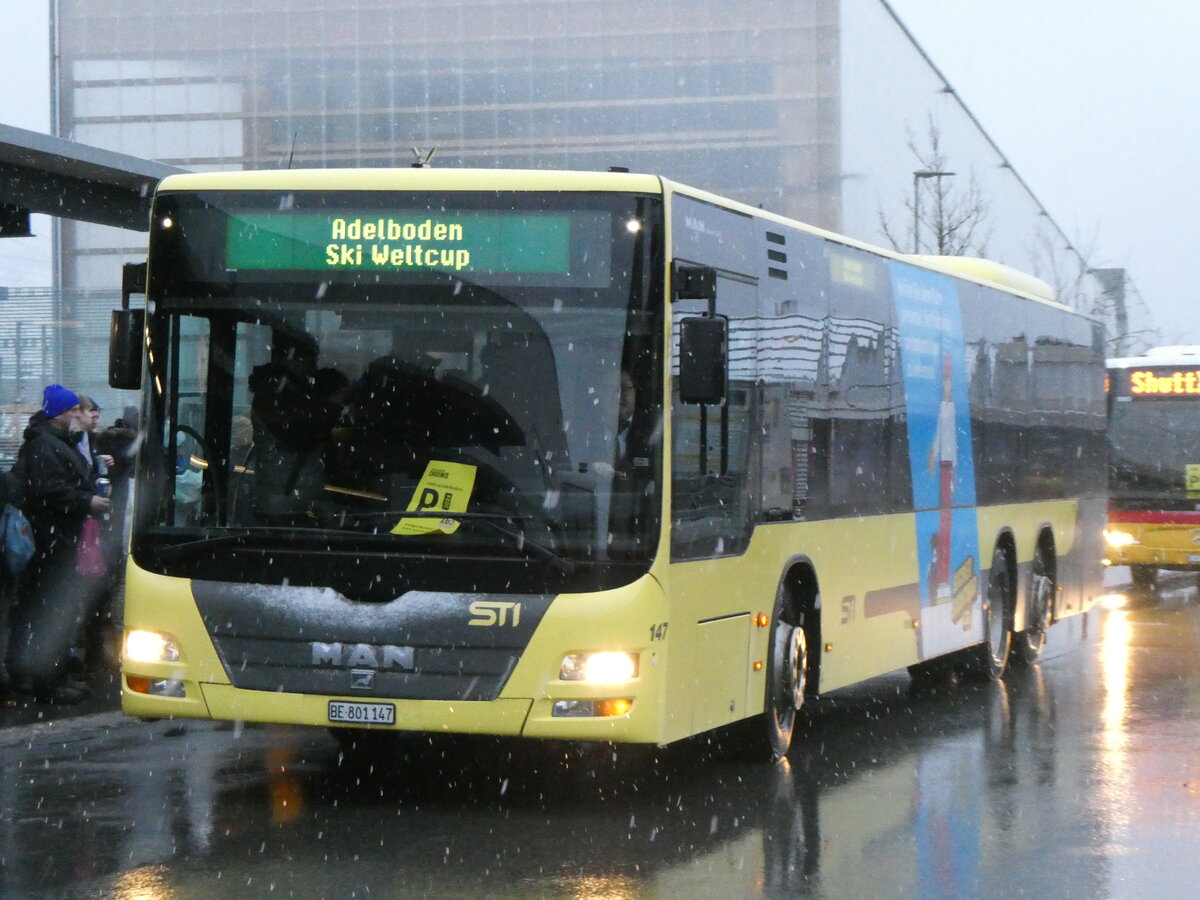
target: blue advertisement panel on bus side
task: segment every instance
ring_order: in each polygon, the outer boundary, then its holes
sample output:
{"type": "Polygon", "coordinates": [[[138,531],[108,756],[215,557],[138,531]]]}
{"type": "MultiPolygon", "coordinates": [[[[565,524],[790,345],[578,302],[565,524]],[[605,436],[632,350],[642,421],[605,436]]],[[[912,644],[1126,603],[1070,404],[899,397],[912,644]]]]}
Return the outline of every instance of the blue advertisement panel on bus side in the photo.
{"type": "Polygon", "coordinates": [[[951,277],[893,262],[890,268],[901,348],[918,555],[921,600],[920,629],[922,659],[977,641],[981,628],[980,567],[975,509],[976,495],[962,321],[956,283],[951,277]]]}

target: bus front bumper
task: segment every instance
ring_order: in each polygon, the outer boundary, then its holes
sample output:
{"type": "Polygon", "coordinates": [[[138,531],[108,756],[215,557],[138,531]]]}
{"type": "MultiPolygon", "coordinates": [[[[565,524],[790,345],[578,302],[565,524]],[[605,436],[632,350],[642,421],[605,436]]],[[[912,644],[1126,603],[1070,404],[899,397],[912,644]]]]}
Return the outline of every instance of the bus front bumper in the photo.
{"type": "Polygon", "coordinates": [[[489,701],[438,701],[356,697],[348,698],[241,690],[231,685],[159,679],[153,682],[156,693],[146,693],[146,681],[126,676],[122,694],[122,709],[128,715],[149,718],[195,718],[328,727],[368,727],[379,730],[474,734],[565,740],[657,743],[659,739],[651,724],[634,715],[636,699],[626,713],[616,715],[579,717],[555,715],[555,701],[505,697],[489,701]],[[348,722],[346,710],[363,717],[348,722]]]}
{"type": "Polygon", "coordinates": [[[1185,569],[1200,568],[1200,528],[1193,526],[1157,526],[1127,523],[1110,524],[1106,534],[1106,561],[1108,565],[1115,566],[1143,565],[1156,567],[1185,569]]]}

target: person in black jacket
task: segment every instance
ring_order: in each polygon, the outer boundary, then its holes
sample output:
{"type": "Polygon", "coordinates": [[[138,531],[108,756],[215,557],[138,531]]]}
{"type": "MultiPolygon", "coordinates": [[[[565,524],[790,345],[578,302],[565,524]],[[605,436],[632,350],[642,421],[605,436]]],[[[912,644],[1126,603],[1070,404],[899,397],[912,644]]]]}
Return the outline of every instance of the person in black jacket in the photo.
{"type": "Polygon", "coordinates": [[[105,514],[110,508],[110,499],[98,495],[92,472],[78,450],[80,412],[78,395],[59,384],[45,387],[42,409],[31,418],[13,470],[20,480],[25,496],[22,508],[34,532],[37,551],[24,574],[14,611],[7,663],[12,682],[19,690],[31,692],[36,698],[75,703],[87,693],[80,687],[66,683],[66,662],[77,628],[90,612],[92,584],[75,573],[76,547],[88,516],[105,514]]]}
{"type": "MultiPolygon", "coordinates": [[[[6,705],[15,702],[10,696],[9,677],[5,660],[9,642],[11,609],[16,597],[17,576],[10,572],[6,566],[0,564],[0,703],[6,705]]],[[[18,509],[22,506],[23,492],[19,479],[10,472],[0,472],[0,510],[10,504],[18,509]]]]}

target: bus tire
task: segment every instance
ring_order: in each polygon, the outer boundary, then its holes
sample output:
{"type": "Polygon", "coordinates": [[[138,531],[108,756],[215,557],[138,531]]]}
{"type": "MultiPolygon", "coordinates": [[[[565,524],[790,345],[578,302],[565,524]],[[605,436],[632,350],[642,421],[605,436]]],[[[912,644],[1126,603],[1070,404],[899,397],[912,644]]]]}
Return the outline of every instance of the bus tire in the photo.
{"type": "Polygon", "coordinates": [[[1027,665],[1036,661],[1045,644],[1049,628],[1053,620],[1056,583],[1052,553],[1046,545],[1042,544],[1037,549],[1032,566],[1025,620],[1026,629],[1013,636],[1012,657],[1015,662],[1027,665]]]}
{"type": "Polygon", "coordinates": [[[739,729],[744,740],[741,756],[760,761],[777,762],[785,756],[790,748],[799,711],[802,705],[807,687],[808,653],[804,624],[786,590],[780,588],[773,613],[768,653],[764,712],[746,721],[743,729],[739,729]]]}
{"type": "Polygon", "coordinates": [[[1143,603],[1153,602],[1157,598],[1158,584],[1158,571],[1156,567],[1144,564],[1131,564],[1129,568],[1133,595],[1136,602],[1143,603]]]}
{"type": "Polygon", "coordinates": [[[975,680],[994,681],[1002,677],[1006,669],[1012,641],[1012,623],[1015,593],[1009,552],[1006,546],[998,543],[994,549],[983,608],[983,620],[984,642],[973,650],[962,673],[975,680]]]}

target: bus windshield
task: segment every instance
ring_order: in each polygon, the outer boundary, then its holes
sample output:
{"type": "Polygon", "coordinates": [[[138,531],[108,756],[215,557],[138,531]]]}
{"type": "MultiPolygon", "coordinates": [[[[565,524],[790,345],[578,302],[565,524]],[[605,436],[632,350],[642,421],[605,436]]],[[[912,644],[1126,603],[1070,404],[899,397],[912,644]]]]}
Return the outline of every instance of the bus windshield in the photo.
{"type": "Polygon", "coordinates": [[[661,204],[655,198],[629,194],[322,192],[228,192],[162,194],[155,202],[149,259],[147,442],[138,458],[143,469],[132,543],[135,560],[152,571],[216,579],[234,577],[269,583],[321,583],[312,556],[375,559],[370,570],[386,582],[389,567],[438,558],[443,582],[423,576],[423,587],[519,590],[522,572],[615,583],[646,567],[655,550],[661,477],[661,204]],[[456,559],[487,561],[487,565],[444,565],[456,559]]]}
{"type": "Polygon", "coordinates": [[[1186,399],[1133,399],[1117,396],[1112,404],[1109,423],[1109,479],[1110,501],[1115,508],[1130,510],[1193,510],[1200,496],[1200,429],[1200,402],[1186,399]]]}

